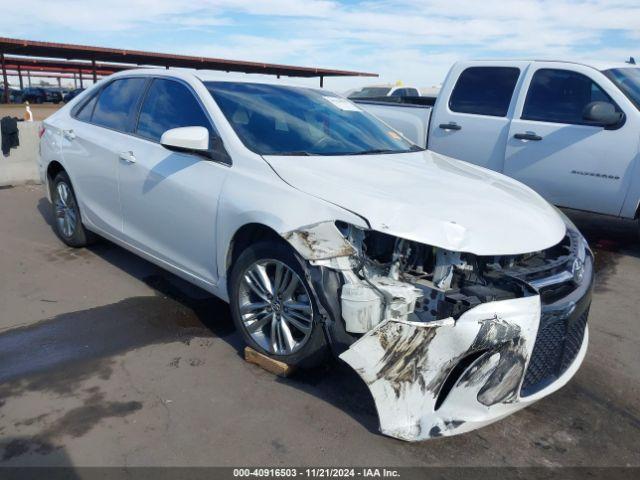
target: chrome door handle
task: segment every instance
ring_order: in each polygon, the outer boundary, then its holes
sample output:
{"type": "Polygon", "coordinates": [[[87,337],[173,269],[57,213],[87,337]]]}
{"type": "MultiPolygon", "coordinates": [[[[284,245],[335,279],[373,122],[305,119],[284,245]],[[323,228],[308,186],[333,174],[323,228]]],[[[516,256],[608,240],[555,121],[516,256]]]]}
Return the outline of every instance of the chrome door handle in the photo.
{"type": "Polygon", "coordinates": [[[72,129],[70,130],[64,130],[63,132],[63,136],[68,140],[74,140],[76,137],[76,135],[72,129]]]}
{"type": "Polygon", "coordinates": [[[122,152],[119,154],[119,158],[128,164],[132,164],[136,163],[136,159],[135,156],[132,151],[128,151],[126,152],[122,152]]]}
{"type": "Polygon", "coordinates": [[[542,140],[543,137],[540,136],[534,133],[516,133],[514,136],[515,139],[524,140],[538,141],[542,140]]]}
{"type": "Polygon", "coordinates": [[[457,131],[462,129],[463,128],[459,125],[455,123],[451,122],[448,123],[439,125],[439,128],[445,130],[452,130],[457,131]]]}

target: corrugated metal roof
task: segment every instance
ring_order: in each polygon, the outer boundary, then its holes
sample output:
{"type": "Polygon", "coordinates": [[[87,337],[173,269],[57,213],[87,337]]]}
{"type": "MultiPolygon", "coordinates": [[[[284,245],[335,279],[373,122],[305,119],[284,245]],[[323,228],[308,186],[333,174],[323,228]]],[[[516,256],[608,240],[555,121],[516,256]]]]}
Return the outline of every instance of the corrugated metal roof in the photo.
{"type": "Polygon", "coordinates": [[[0,53],[36,57],[45,57],[70,60],[84,60],[106,62],[119,62],[137,65],[146,65],[227,71],[250,73],[256,73],[297,77],[321,77],[358,76],[377,77],[375,73],[296,66],[202,57],[100,47],[26,40],[0,37],[0,53]]]}

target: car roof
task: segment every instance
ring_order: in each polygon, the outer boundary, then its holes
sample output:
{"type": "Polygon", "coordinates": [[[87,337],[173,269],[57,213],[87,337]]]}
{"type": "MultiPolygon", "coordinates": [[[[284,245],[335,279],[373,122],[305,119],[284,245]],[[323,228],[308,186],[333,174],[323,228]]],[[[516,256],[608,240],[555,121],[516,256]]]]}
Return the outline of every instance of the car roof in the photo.
{"type": "Polygon", "coordinates": [[[640,65],[626,63],[624,62],[617,62],[597,60],[574,60],[552,59],[519,59],[516,58],[512,59],[495,59],[473,60],[465,63],[475,64],[476,63],[481,64],[489,62],[494,63],[504,63],[506,64],[516,62],[538,63],[542,62],[549,63],[562,63],[586,66],[601,71],[617,68],[640,68],[640,65]]]}
{"type": "MultiPolygon", "coordinates": [[[[247,73],[245,78],[229,77],[228,74],[222,73],[216,71],[202,70],[174,69],[150,68],[136,68],[115,73],[105,79],[121,77],[122,76],[140,75],[147,76],[160,76],[190,80],[197,79],[203,82],[214,81],[220,81],[238,83],[251,83],[268,84],[288,87],[317,89],[317,87],[296,84],[275,78],[271,78],[257,77],[247,73]]],[[[332,91],[327,89],[325,91],[332,91]]]]}

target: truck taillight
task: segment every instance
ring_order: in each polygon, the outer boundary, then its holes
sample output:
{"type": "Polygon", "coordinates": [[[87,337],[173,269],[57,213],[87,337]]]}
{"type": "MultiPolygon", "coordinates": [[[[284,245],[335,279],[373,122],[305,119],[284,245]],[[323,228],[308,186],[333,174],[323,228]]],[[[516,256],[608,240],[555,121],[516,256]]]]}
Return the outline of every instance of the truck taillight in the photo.
{"type": "Polygon", "coordinates": [[[40,139],[44,135],[45,131],[45,127],[43,126],[41,126],[38,133],[40,139]]]}

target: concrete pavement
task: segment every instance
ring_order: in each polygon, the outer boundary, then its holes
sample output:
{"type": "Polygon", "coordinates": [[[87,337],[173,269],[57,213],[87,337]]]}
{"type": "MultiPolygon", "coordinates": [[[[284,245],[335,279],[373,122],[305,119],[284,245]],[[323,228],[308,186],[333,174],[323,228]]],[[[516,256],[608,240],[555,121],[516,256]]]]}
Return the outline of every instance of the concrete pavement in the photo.
{"type": "Polygon", "coordinates": [[[460,436],[410,444],[379,435],[374,405],[365,386],[347,366],[335,365],[315,371],[303,371],[283,380],[241,360],[241,340],[235,332],[225,304],[107,241],[84,250],[67,249],[51,232],[49,206],[41,186],[0,188],[0,465],[131,465],[203,466],[208,465],[340,465],[420,466],[425,465],[510,465],[607,466],[640,465],[640,247],[635,224],[575,213],[570,214],[588,237],[596,253],[598,278],[590,319],[591,341],[584,365],[568,386],[533,406],[491,426],[460,436]]]}

